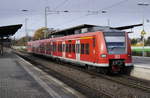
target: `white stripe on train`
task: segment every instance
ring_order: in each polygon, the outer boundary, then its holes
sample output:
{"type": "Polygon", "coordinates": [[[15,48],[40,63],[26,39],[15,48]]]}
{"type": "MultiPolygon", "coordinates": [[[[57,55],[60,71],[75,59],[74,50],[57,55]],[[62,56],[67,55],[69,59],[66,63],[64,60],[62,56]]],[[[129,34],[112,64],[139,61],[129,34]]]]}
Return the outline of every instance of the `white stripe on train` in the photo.
{"type": "MultiPolygon", "coordinates": [[[[75,60],[73,59],[67,58],[56,56],[49,55],[40,53],[35,53],[37,54],[49,57],[54,58],[58,58],[62,60],[74,63],[77,63],[84,66],[87,64],[87,65],[99,67],[109,67],[109,65],[110,64],[106,63],[101,64],[95,63],[84,61],[79,60],[81,61],[77,60],[75,60]]],[[[125,65],[126,67],[133,66],[133,63],[125,63],[125,65]]]]}

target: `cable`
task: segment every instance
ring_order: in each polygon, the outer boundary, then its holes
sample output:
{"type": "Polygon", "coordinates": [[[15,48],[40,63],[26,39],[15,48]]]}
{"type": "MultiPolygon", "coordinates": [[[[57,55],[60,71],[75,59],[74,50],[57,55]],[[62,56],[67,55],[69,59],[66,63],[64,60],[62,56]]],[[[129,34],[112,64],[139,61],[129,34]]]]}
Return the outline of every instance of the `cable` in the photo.
{"type": "MultiPolygon", "coordinates": [[[[74,21],[85,17],[89,15],[83,15],[78,17],[77,17],[70,20],[62,23],[62,24],[66,24],[74,22],[74,21]]],[[[61,26],[61,24],[59,25],[55,25],[57,26],[61,26]]]]}
{"type": "MultiPolygon", "coordinates": [[[[113,4],[112,5],[103,8],[101,10],[99,10],[100,12],[103,11],[104,9],[109,9],[119,5],[130,0],[123,0],[113,4]]],[[[74,19],[69,20],[67,23],[69,22],[69,23],[82,18],[87,17],[88,15],[81,16],[74,19]]],[[[93,15],[96,15],[100,13],[97,13],[98,11],[90,11],[89,10],[87,11],[88,14],[89,12],[96,12],[96,13],[94,13],[93,15]],[[97,13],[97,14],[96,13],[97,13]]],[[[81,12],[81,11],[78,11],[78,12],[81,12]]],[[[66,1],[66,0],[65,0],[66,1]]],[[[68,0],[67,1],[68,1],[68,0]]],[[[77,12],[77,11],[76,11],[77,12]]],[[[92,14],[91,15],[92,15],[92,14]]],[[[64,23],[63,24],[64,24],[64,23]]]]}
{"type": "Polygon", "coordinates": [[[130,1],[128,0],[122,0],[122,1],[115,3],[107,7],[102,8],[101,10],[109,9],[114,7],[115,5],[115,7],[125,2],[130,1]]]}
{"type": "Polygon", "coordinates": [[[65,4],[66,3],[70,0],[64,0],[64,1],[57,5],[54,9],[58,9],[60,7],[64,6],[65,4]]]}

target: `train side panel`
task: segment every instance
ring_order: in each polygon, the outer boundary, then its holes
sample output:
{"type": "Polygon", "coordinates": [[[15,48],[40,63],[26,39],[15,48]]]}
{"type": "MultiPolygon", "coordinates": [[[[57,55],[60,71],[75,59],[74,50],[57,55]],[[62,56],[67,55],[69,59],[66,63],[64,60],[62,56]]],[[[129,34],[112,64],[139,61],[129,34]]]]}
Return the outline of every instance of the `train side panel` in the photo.
{"type": "MultiPolygon", "coordinates": [[[[117,67],[124,66],[134,66],[132,65],[131,48],[131,44],[127,33],[125,33],[125,42],[126,52],[117,54],[113,53],[108,53],[111,51],[109,50],[108,49],[108,45],[106,37],[104,34],[104,32],[100,32],[92,32],[84,34],[72,35],[68,36],[49,39],[46,40],[34,41],[28,43],[28,52],[32,52],[35,53],[49,56],[65,60],[69,62],[80,63],[97,67],[110,68],[111,66],[113,70],[114,68],[116,72],[116,64],[117,66],[117,67]],[[121,64],[120,62],[121,60],[121,64]]],[[[110,39],[109,41],[111,41],[110,39]]],[[[113,51],[113,48],[112,49],[113,51]]]]}

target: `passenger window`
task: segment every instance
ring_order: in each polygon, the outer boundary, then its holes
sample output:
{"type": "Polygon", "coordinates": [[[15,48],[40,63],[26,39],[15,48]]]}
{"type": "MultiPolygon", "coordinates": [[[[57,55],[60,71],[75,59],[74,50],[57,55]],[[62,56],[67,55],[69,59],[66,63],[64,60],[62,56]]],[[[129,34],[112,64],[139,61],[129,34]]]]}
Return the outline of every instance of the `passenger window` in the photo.
{"type": "Polygon", "coordinates": [[[71,53],[71,44],[69,44],[69,53],[71,53]]]}
{"type": "Polygon", "coordinates": [[[96,45],[96,40],[97,39],[93,38],[93,47],[97,46],[96,45]]]}
{"type": "Polygon", "coordinates": [[[90,50],[89,45],[87,42],[85,49],[85,53],[88,54],[89,54],[89,48],[90,50]]]}
{"type": "Polygon", "coordinates": [[[52,46],[49,42],[49,51],[53,51],[51,50],[52,48],[52,46]]]}
{"type": "Polygon", "coordinates": [[[75,44],[72,44],[72,52],[75,53],[75,44]]]}
{"type": "Polygon", "coordinates": [[[61,46],[63,45],[59,44],[58,47],[58,51],[61,52],[62,51],[62,47],[61,46]]]}
{"type": "Polygon", "coordinates": [[[63,44],[63,50],[61,51],[65,52],[65,44],[63,44]]]}
{"type": "Polygon", "coordinates": [[[54,43],[52,46],[52,50],[54,53],[54,43]]]}
{"type": "Polygon", "coordinates": [[[81,44],[81,54],[84,54],[84,44],[81,44]]]}
{"type": "Polygon", "coordinates": [[[56,49],[56,44],[54,44],[53,46],[53,50],[55,53],[56,49]]]}
{"type": "Polygon", "coordinates": [[[66,44],[66,52],[68,52],[68,44],[66,44]]]}
{"type": "Polygon", "coordinates": [[[60,52],[62,52],[62,44],[60,44],[60,52]]]}

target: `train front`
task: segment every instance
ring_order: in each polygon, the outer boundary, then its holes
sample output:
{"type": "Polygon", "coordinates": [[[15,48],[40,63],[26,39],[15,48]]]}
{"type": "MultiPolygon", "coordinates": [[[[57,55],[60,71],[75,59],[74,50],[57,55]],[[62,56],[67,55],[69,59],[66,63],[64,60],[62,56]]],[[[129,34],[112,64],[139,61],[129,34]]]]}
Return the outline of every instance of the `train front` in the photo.
{"type": "Polygon", "coordinates": [[[111,72],[116,73],[120,72],[123,73],[129,73],[133,67],[132,60],[131,49],[131,45],[130,40],[128,36],[128,33],[127,33],[123,31],[111,31],[109,32],[105,32],[103,33],[104,39],[104,43],[106,44],[101,44],[101,51],[102,49],[101,58],[105,61],[103,62],[107,62],[109,64],[109,68],[111,72]],[[105,45],[105,50],[104,48],[105,45]]]}

